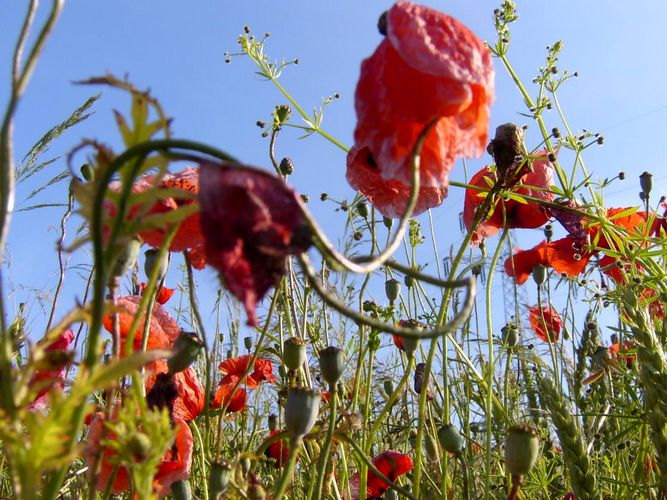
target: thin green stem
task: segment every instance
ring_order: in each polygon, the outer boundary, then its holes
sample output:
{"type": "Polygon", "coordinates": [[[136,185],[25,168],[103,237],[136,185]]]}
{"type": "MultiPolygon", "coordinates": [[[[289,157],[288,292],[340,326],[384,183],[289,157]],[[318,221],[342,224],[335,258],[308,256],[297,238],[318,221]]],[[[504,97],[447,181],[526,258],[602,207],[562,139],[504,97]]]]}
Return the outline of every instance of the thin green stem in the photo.
{"type": "Polygon", "coordinates": [[[290,440],[290,444],[291,446],[288,461],[283,470],[283,473],[278,484],[273,499],[278,500],[282,499],[292,477],[300,449],[303,443],[303,438],[295,438],[290,440]]]}

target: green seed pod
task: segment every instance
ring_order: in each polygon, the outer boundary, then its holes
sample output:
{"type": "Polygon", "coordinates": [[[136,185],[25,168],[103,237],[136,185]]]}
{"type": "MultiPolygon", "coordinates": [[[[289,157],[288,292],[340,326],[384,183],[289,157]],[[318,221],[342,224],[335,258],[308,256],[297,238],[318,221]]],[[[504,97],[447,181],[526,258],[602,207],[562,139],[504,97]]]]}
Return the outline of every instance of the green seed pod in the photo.
{"type": "Polygon", "coordinates": [[[369,214],[368,206],[363,200],[356,205],[357,213],[362,217],[366,220],[369,214]]]}
{"type": "Polygon", "coordinates": [[[643,193],[648,196],[652,190],[652,180],[653,176],[651,173],[644,171],[640,176],[640,185],[643,193]]]}
{"type": "Polygon", "coordinates": [[[174,500],[192,500],[192,492],[190,482],[187,480],[181,480],[177,481],[171,485],[171,494],[174,500]]]}
{"type": "Polygon", "coordinates": [[[392,379],[386,379],[383,383],[383,388],[388,397],[390,396],[394,393],[395,389],[395,385],[392,379]]]}
{"type": "Polygon", "coordinates": [[[248,351],[252,349],[252,345],[253,345],[252,339],[250,336],[246,336],[245,338],[244,336],[244,345],[246,349],[248,351]]]}
{"type": "Polygon", "coordinates": [[[392,306],[399,296],[400,296],[401,286],[399,281],[395,279],[388,279],[385,284],[385,290],[387,298],[392,306]]]}
{"type": "Polygon", "coordinates": [[[553,227],[551,224],[547,224],[544,229],[544,232],[545,238],[547,241],[547,242],[551,241],[551,240],[553,236],[553,227]]]}
{"type": "Polygon", "coordinates": [[[502,338],[503,344],[507,347],[513,347],[517,345],[518,339],[518,332],[516,326],[512,324],[508,324],[501,328],[502,338]]]}
{"type": "Polygon", "coordinates": [[[184,370],[194,362],[203,348],[203,341],[193,332],[188,332],[182,331],[175,342],[172,350],[173,354],[167,360],[167,364],[169,369],[169,373],[175,374],[184,370]]]}
{"type": "Polygon", "coordinates": [[[532,270],[532,275],[535,282],[538,286],[543,284],[545,282],[546,278],[546,269],[544,266],[537,264],[539,265],[534,266],[532,270]]]}
{"type": "Polygon", "coordinates": [[[393,219],[385,216],[383,218],[383,223],[387,229],[391,229],[393,225],[393,219]]]}
{"type": "Polygon", "coordinates": [[[141,244],[138,240],[132,239],[124,246],[118,257],[114,266],[112,276],[117,277],[121,277],[129,271],[136,262],[141,244]]]}
{"type": "Polygon", "coordinates": [[[229,463],[223,460],[216,462],[212,462],[209,477],[209,498],[213,500],[218,500],[226,489],[230,481],[232,474],[232,469],[229,463]]]}
{"type": "Polygon", "coordinates": [[[345,362],[343,350],[333,345],[319,351],[319,360],[321,375],[330,386],[335,386],[342,376],[344,372],[344,366],[345,362]]]}
{"type": "Polygon", "coordinates": [[[461,453],[463,446],[463,439],[457,429],[453,424],[449,423],[442,426],[438,431],[438,439],[441,445],[444,450],[457,456],[461,453]]]}
{"type": "Polygon", "coordinates": [[[303,438],[313,427],[317,420],[321,395],[320,393],[311,389],[303,387],[292,387],[288,391],[284,417],[286,429],[291,439],[297,440],[303,438]]]}
{"type": "Polygon", "coordinates": [[[535,428],[527,424],[518,424],[509,428],[505,444],[505,460],[508,471],[514,475],[524,475],[529,473],[537,461],[539,450],[539,434],[535,428]]]}
{"type": "Polygon", "coordinates": [[[393,489],[388,489],[384,494],[384,499],[387,500],[398,500],[398,493],[393,489]]]}
{"type": "Polygon", "coordinates": [[[144,253],[144,271],[148,279],[151,275],[156,266],[159,268],[157,275],[157,283],[160,283],[166,275],[168,270],[170,258],[170,252],[165,252],[161,259],[158,258],[159,250],[154,248],[149,248],[144,253]]]}
{"type": "Polygon", "coordinates": [[[290,337],[283,342],[283,355],[282,360],[284,364],[289,370],[294,371],[298,370],[306,361],[306,343],[304,340],[297,337],[290,337]]]}
{"type": "Polygon", "coordinates": [[[243,457],[240,461],[241,468],[244,476],[247,475],[250,469],[251,463],[250,459],[247,457],[243,457]]]}
{"type": "Polygon", "coordinates": [[[412,276],[408,275],[405,275],[404,278],[404,285],[405,283],[406,287],[411,288],[414,286],[415,280],[412,276]]]}

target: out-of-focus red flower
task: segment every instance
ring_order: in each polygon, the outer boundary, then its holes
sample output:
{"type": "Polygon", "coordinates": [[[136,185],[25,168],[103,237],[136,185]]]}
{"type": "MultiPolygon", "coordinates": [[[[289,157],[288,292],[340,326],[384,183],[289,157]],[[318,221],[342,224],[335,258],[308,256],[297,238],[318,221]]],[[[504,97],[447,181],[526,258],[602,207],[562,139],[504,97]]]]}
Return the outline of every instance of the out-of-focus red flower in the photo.
{"type": "MultiPolygon", "coordinates": [[[[184,420],[177,418],[174,423],[176,428],[176,432],[174,445],[165,453],[153,479],[153,491],[161,498],[169,494],[171,486],[174,482],[188,478],[192,461],[193,441],[192,435],[188,425],[184,420]]],[[[92,474],[96,456],[100,451],[100,442],[103,436],[105,418],[103,413],[99,411],[90,421],[86,443],[83,452],[83,456],[89,466],[89,474],[92,474]]],[[[100,491],[104,491],[116,468],[114,461],[115,451],[106,447],[101,450],[100,472],[96,476],[96,488],[100,491]]],[[[120,494],[130,488],[130,477],[126,468],[121,466],[117,470],[111,488],[112,494],[120,494]]],[[[104,434],[104,439],[113,440],[115,436],[107,430],[104,434]]]]}
{"type": "MultiPolygon", "coordinates": [[[[269,458],[275,460],[275,467],[278,468],[282,467],[287,462],[289,454],[289,448],[283,440],[278,440],[267,447],[264,453],[269,458]]],[[[267,438],[270,438],[281,432],[277,430],[272,430],[267,438]]]]}
{"type": "MultiPolygon", "coordinates": [[[[159,290],[156,297],[156,303],[163,305],[170,300],[174,293],[175,289],[169,288],[165,286],[161,286],[159,290]]],[[[140,285],[140,291],[142,296],[144,295],[147,284],[143,281],[140,285]]]]}
{"type": "Polygon", "coordinates": [[[622,347],[619,342],[613,343],[608,349],[613,358],[619,360],[625,360],[626,368],[631,368],[634,362],[637,358],[637,353],[627,354],[626,355],[626,351],[631,350],[635,347],[635,343],[632,341],[624,341],[622,347]]]}
{"type": "Polygon", "coordinates": [[[228,413],[235,413],[245,409],[247,400],[247,391],[241,384],[234,391],[234,388],[237,384],[239,377],[235,375],[230,375],[225,377],[226,381],[220,383],[217,389],[211,404],[214,409],[223,408],[228,413]]]}
{"type": "MultiPolygon", "coordinates": [[[[250,388],[257,388],[260,382],[265,381],[271,383],[275,383],[276,379],[273,373],[273,367],[270,359],[257,358],[255,362],[252,370],[247,376],[244,382],[250,388]]],[[[234,377],[241,378],[245,373],[252,358],[252,355],[242,355],[240,356],[226,359],[220,364],[219,368],[226,375],[222,379],[224,383],[234,377]]]]}
{"type": "Polygon", "coordinates": [[[594,253],[584,251],[582,245],[578,244],[573,238],[568,236],[562,239],[550,242],[544,241],[531,249],[527,250],[515,249],[514,255],[505,260],[504,266],[506,273],[514,278],[517,284],[524,284],[530,276],[534,267],[538,265],[553,269],[560,274],[573,278],[583,272],[594,253]]]}
{"type": "MultiPolygon", "coordinates": [[[[205,391],[193,367],[189,367],[184,370],[177,373],[173,376],[177,396],[173,404],[173,410],[172,414],[174,418],[179,418],[187,422],[194,420],[201,412],[204,408],[205,400],[205,391]]],[[[147,365],[150,371],[144,382],[147,394],[153,388],[159,375],[168,373],[168,367],[166,361],[162,360],[158,360],[147,365]]]]}
{"type": "Polygon", "coordinates": [[[617,240],[613,237],[611,233],[605,234],[600,225],[591,223],[585,228],[591,244],[597,248],[604,250],[619,250],[619,245],[635,238],[640,239],[647,235],[646,221],[646,212],[640,211],[636,211],[626,215],[618,215],[629,210],[632,207],[623,207],[619,208],[608,208],[606,216],[614,226],[625,230],[628,232],[627,236],[620,235],[616,235],[617,240]]]}
{"type": "MultiPolygon", "coordinates": [[[[373,459],[373,465],[384,475],[393,482],[400,476],[412,470],[413,463],[409,455],[396,451],[389,450],[382,453],[373,459]]],[[[378,476],[374,472],[369,470],[367,477],[367,496],[381,496],[388,488],[387,484],[378,476]]]]}
{"type": "MultiPolygon", "coordinates": [[[[492,209],[489,217],[478,224],[473,233],[471,243],[476,246],[484,239],[495,234],[506,225],[510,228],[537,228],[548,222],[549,216],[542,206],[535,202],[529,201],[522,203],[513,199],[504,200],[500,199],[492,209]]],[[[528,196],[547,201],[553,201],[555,195],[548,190],[553,184],[553,167],[546,157],[540,157],[532,162],[532,169],[520,178],[513,181],[513,185],[520,184],[518,188],[513,190],[518,195],[528,196]]],[[[477,210],[484,199],[484,192],[466,188],[463,215],[463,221],[466,228],[470,229],[477,210]]],[[[497,182],[497,174],[485,167],[470,179],[470,185],[488,189],[497,182]]]]}
{"type": "Polygon", "coordinates": [[[562,321],[557,311],[552,306],[539,306],[537,305],[529,308],[529,321],[532,329],[537,336],[542,340],[546,342],[553,342],[558,341],[562,327],[562,321]]]}
{"type": "Polygon", "coordinates": [[[278,284],[284,273],[287,256],[307,251],[311,243],[309,230],[297,200],[297,194],[279,178],[263,171],[227,163],[202,163],[200,170],[200,185],[201,225],[206,241],[205,246],[207,263],[216,268],[225,287],[244,304],[250,326],[257,325],[256,306],[270,288],[278,284]]]}
{"type": "Polygon", "coordinates": [[[395,346],[399,349],[403,351],[405,351],[405,346],[404,341],[402,337],[397,335],[392,335],[393,342],[395,346]]]}
{"type": "Polygon", "coordinates": [[[354,135],[355,144],[347,156],[347,180],[353,188],[359,190],[380,212],[389,217],[400,217],[406,207],[411,185],[411,154],[419,134],[432,118],[440,118],[427,137],[421,153],[420,174],[420,191],[414,215],[441,204],[447,193],[449,172],[458,156],[480,156],[486,147],[489,107],[494,97],[494,72],[490,53],[481,40],[458,21],[438,11],[408,2],[397,2],[386,14],[386,37],[369,58],[363,61],[355,95],[355,107],[358,120],[354,135]]]}
{"type": "Polygon", "coordinates": [[[72,329],[67,329],[54,341],[44,350],[48,353],[63,353],[62,359],[54,359],[54,366],[50,366],[49,368],[36,371],[29,382],[31,388],[37,389],[37,393],[35,397],[28,407],[29,411],[41,411],[45,409],[48,403],[48,393],[53,390],[61,390],[65,387],[63,378],[67,364],[72,360],[67,353],[73,341],[75,336],[72,329]]]}
{"type": "MultiPolygon", "coordinates": [[[[150,321],[149,334],[147,346],[147,350],[158,349],[166,349],[171,347],[180,333],[181,329],[176,322],[166,310],[161,305],[156,304],[153,309],[150,321]]],[[[116,304],[119,310],[117,314],[121,338],[124,340],[128,334],[132,323],[137,313],[142,298],[139,296],[127,296],[117,299],[116,304]]],[[[136,351],[141,349],[145,319],[142,319],[139,323],[134,337],[133,348],[136,351]]],[[[104,315],[103,320],[104,328],[111,333],[113,332],[113,315],[104,315]]],[[[124,354],[124,348],[120,350],[124,354]]]]}
{"type": "MultiPolygon", "coordinates": [[[[135,220],[139,215],[146,217],[169,212],[180,207],[196,203],[196,195],[199,190],[198,172],[196,168],[189,167],[175,174],[167,173],[158,181],[151,175],[142,177],[136,180],[132,187],[132,191],[135,195],[155,188],[176,190],[174,195],[158,199],[145,213],[139,205],[130,207],[126,220],[135,220]],[[178,191],[184,192],[182,196],[178,196],[178,191]]],[[[170,245],[169,250],[175,252],[180,252],[188,249],[202,247],[204,243],[199,221],[200,215],[196,213],[185,218],[181,223],[170,245]]],[[[160,247],[169,228],[143,230],[139,234],[143,241],[152,247],[160,247]]],[[[108,214],[114,216],[117,210],[113,201],[107,199],[104,204],[108,214]]],[[[113,182],[108,186],[111,191],[119,192],[121,187],[119,182],[113,182]]]]}

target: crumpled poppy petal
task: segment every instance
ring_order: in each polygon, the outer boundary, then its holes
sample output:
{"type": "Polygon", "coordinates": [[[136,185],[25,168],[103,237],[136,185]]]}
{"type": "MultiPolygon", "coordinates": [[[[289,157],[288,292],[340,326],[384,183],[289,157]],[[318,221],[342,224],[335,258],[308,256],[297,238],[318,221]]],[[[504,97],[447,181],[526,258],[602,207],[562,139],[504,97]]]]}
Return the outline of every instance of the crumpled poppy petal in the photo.
{"type": "MultiPolygon", "coordinates": [[[[413,467],[413,463],[409,455],[396,451],[388,450],[375,457],[372,462],[379,471],[392,481],[395,481],[399,476],[411,471],[413,467]]],[[[367,496],[381,496],[388,488],[387,484],[378,476],[373,472],[369,470],[367,477],[367,496]]]]}
{"type": "MultiPolygon", "coordinates": [[[[273,373],[273,366],[271,360],[260,358],[256,358],[253,368],[244,381],[248,388],[257,388],[260,382],[265,381],[271,383],[275,383],[276,379],[273,373]]],[[[226,359],[218,366],[225,375],[220,383],[226,383],[230,381],[232,377],[241,378],[248,369],[248,366],[253,356],[249,355],[243,355],[226,359]]]]}
{"type": "MultiPolygon", "coordinates": [[[[173,405],[173,417],[182,419],[187,422],[194,420],[201,412],[204,408],[205,400],[205,391],[193,367],[189,367],[184,370],[175,374],[173,380],[176,386],[178,396],[176,398],[173,405]]],[[[148,374],[144,382],[147,395],[155,383],[158,375],[164,373],[168,373],[168,367],[166,361],[162,360],[158,360],[147,364],[148,374]]]]}
{"type": "Polygon", "coordinates": [[[179,481],[188,479],[190,469],[192,464],[193,442],[193,437],[190,429],[187,423],[183,420],[179,418],[175,418],[176,434],[175,442],[171,449],[166,452],[155,476],[153,482],[153,488],[156,494],[161,498],[169,494],[172,484],[179,481]]]}
{"type": "Polygon", "coordinates": [[[539,338],[545,342],[553,342],[558,341],[562,326],[562,321],[557,311],[552,306],[539,306],[537,305],[529,308],[529,320],[532,330],[539,338]]]}
{"type": "MultiPolygon", "coordinates": [[[[29,387],[39,390],[33,400],[28,406],[28,411],[42,411],[46,409],[48,405],[48,393],[52,390],[63,390],[65,384],[63,378],[66,369],[66,365],[62,365],[46,370],[37,370],[29,381],[29,387]]],[[[44,350],[48,352],[55,352],[59,351],[64,353],[68,351],[75,337],[74,331],[68,328],[44,350]]]]}
{"type": "MultiPolygon", "coordinates": [[[[166,310],[160,304],[155,304],[150,320],[149,335],[147,346],[147,350],[158,349],[165,349],[171,347],[180,333],[181,329],[176,322],[166,310]]],[[[142,297],[138,296],[126,296],[117,299],[116,304],[119,309],[117,316],[122,340],[126,337],[137,313],[142,297]]],[[[140,350],[142,345],[143,330],[145,321],[143,318],[139,323],[135,336],[133,346],[134,350],[140,350]]],[[[104,328],[111,333],[113,332],[113,315],[104,315],[103,320],[104,328]]],[[[124,354],[124,348],[120,350],[124,354]]]]}
{"type": "Polygon", "coordinates": [[[256,306],[270,288],[279,283],[285,271],[286,256],[307,250],[311,242],[305,219],[296,200],[297,194],[275,176],[263,171],[228,163],[202,163],[200,170],[200,201],[202,213],[201,225],[206,241],[205,247],[207,263],[216,268],[225,287],[245,306],[249,326],[257,325],[256,306]]]}
{"type": "Polygon", "coordinates": [[[246,406],[247,396],[247,390],[240,385],[234,390],[235,387],[239,379],[239,377],[235,375],[229,375],[226,381],[219,384],[211,404],[212,408],[225,408],[226,413],[234,413],[244,410],[246,406]]]}

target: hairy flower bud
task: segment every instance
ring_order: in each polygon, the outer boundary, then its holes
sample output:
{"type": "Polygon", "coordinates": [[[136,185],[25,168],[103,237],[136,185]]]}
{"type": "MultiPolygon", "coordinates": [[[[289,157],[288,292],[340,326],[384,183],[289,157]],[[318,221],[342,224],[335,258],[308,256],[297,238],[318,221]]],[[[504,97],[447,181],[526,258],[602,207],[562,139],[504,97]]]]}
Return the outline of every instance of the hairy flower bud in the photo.
{"type": "Polygon", "coordinates": [[[385,290],[387,298],[392,306],[396,300],[400,296],[401,286],[399,281],[395,279],[388,279],[385,284],[385,290]]]}
{"type": "Polygon", "coordinates": [[[164,252],[162,258],[159,258],[159,250],[155,248],[149,248],[144,253],[145,260],[144,261],[144,272],[149,280],[155,268],[158,267],[157,276],[157,283],[160,283],[166,275],[168,270],[170,258],[170,252],[164,252]]]}
{"type": "Polygon", "coordinates": [[[141,244],[138,240],[132,239],[123,247],[117,259],[113,269],[112,276],[117,277],[121,277],[129,271],[136,262],[141,244]]]}
{"type": "Polygon", "coordinates": [[[169,373],[174,374],[183,371],[195,361],[204,345],[202,340],[193,332],[188,332],[182,331],[176,340],[172,349],[173,355],[167,361],[169,373]]]}

